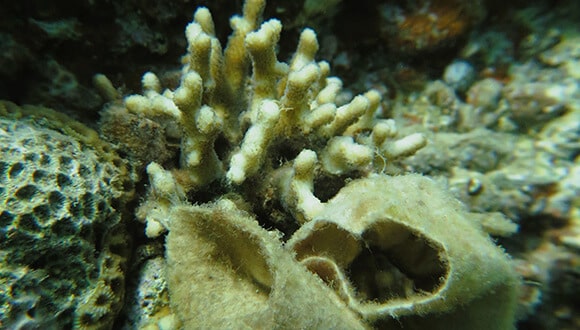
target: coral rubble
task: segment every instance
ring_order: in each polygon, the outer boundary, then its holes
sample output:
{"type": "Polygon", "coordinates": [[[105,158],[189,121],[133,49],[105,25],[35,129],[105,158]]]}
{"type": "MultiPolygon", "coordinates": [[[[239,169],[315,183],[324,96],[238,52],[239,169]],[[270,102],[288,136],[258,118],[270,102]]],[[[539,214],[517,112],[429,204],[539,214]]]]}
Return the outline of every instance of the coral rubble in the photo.
{"type": "MultiPolygon", "coordinates": [[[[488,48],[483,59],[468,52],[461,54],[473,63],[483,60],[483,64],[489,66],[481,69],[479,80],[473,83],[463,95],[460,91],[453,92],[446,82],[437,81],[428,84],[425,90],[410,94],[406,100],[395,103],[392,112],[397,122],[407,121],[410,125],[402,125],[407,132],[424,132],[432,142],[412,156],[402,160],[401,168],[426,174],[448,185],[450,191],[473,211],[481,212],[500,211],[520,225],[519,233],[501,242],[513,258],[524,281],[520,301],[518,326],[522,328],[549,328],[574,329],[580,324],[580,314],[573,297],[578,296],[578,290],[572,288],[578,273],[578,217],[580,208],[578,170],[580,147],[580,114],[577,40],[579,32],[577,25],[577,4],[570,2],[540,15],[536,6],[527,7],[513,14],[530,16],[533,12],[541,24],[528,23],[533,29],[522,42],[518,60],[511,58],[514,54],[494,48],[488,48]],[[509,69],[502,73],[492,66],[501,66],[496,56],[509,63],[509,69]],[[532,41],[541,35],[548,39],[533,46],[532,41]]],[[[480,35],[474,35],[466,48],[488,40],[480,35]]],[[[490,26],[482,30],[490,32],[498,27],[490,26]]]]}

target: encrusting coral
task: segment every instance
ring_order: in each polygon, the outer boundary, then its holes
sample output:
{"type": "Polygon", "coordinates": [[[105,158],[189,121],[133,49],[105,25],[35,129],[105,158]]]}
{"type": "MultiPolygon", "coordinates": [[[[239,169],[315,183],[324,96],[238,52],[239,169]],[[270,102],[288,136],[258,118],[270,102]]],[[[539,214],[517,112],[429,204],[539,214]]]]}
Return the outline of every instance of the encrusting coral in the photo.
{"type": "Polygon", "coordinates": [[[166,242],[167,275],[171,307],[181,327],[221,327],[364,328],[374,326],[397,328],[402,324],[412,328],[426,322],[443,327],[448,322],[472,329],[483,328],[491,316],[498,329],[513,327],[518,281],[506,255],[489,238],[487,233],[510,234],[516,227],[497,214],[469,214],[428,179],[416,175],[393,177],[382,174],[391,161],[413,154],[428,143],[423,134],[400,135],[393,120],[378,118],[380,94],[372,90],[344,104],[336,104],[342,81],[329,75],[329,63],[315,61],[318,44],[314,31],[307,29],[301,33],[296,52],[287,64],[277,60],[276,49],[282,26],[276,19],[258,25],[266,1],[262,0],[247,0],[242,15],[231,18],[232,33],[224,50],[216,37],[214,23],[208,10],[200,7],[186,30],[188,45],[179,88],[163,90],[159,79],[151,72],[143,76],[144,94],[125,97],[124,105],[129,112],[156,122],[170,136],[180,140],[179,166],[165,170],[171,164],[150,163],[147,167],[150,187],[147,198],[137,210],[137,217],[146,223],[146,236],[157,237],[169,230],[166,242]],[[373,261],[372,251],[379,253],[373,261]]]}

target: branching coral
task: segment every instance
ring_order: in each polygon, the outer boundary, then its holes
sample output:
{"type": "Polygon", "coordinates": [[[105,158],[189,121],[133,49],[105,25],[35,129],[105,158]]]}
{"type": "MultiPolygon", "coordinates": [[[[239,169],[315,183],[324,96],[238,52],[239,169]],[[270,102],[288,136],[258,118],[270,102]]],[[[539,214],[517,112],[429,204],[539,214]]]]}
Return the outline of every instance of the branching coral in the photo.
{"type": "MultiPolygon", "coordinates": [[[[258,24],[265,2],[261,0],[247,0],[242,15],[231,18],[232,33],[224,50],[216,37],[214,23],[207,8],[198,9],[186,30],[188,53],[183,59],[181,83],[176,90],[162,90],[159,79],[150,72],[143,77],[144,94],[126,97],[125,106],[129,111],[156,121],[181,142],[179,166],[168,170],[153,161],[147,166],[150,188],[148,197],[137,211],[137,217],[147,223],[146,234],[153,238],[168,230],[167,243],[168,281],[172,308],[184,326],[228,327],[259,324],[264,327],[342,327],[347,328],[366,327],[373,322],[385,322],[397,326],[392,317],[433,316],[441,322],[458,318],[468,326],[481,324],[481,315],[492,313],[501,327],[509,327],[513,320],[513,306],[517,281],[506,257],[490,240],[477,222],[482,217],[465,212],[449,198],[434,198],[441,193],[433,182],[417,176],[396,178],[381,174],[392,160],[413,154],[427,143],[426,138],[419,133],[400,137],[393,120],[376,118],[380,102],[379,92],[370,91],[344,104],[336,104],[343,82],[329,75],[329,63],[314,60],[318,45],[314,31],[307,29],[302,32],[296,52],[287,64],[277,60],[276,47],[282,27],[275,19],[258,24]],[[351,286],[362,281],[347,277],[345,271],[365,248],[369,241],[385,253],[379,263],[394,264],[393,280],[418,285],[397,284],[398,289],[423,291],[421,281],[427,281],[424,291],[388,301],[390,286],[380,286],[378,295],[386,300],[385,304],[400,307],[369,313],[375,303],[363,304],[354,301],[368,299],[353,294],[351,286]],[[345,228],[320,233],[326,222],[339,221],[327,215],[338,209],[349,223],[334,224],[345,228]],[[301,239],[309,240],[308,229],[315,233],[317,248],[305,255],[301,239]],[[391,240],[400,240],[398,249],[413,249],[416,253],[388,255],[391,240]],[[480,298],[498,298],[483,292],[501,289],[501,299],[490,308],[480,298]],[[479,242],[462,250],[455,245],[456,235],[479,242]],[[326,250],[336,251],[350,242],[352,248],[348,257],[334,255],[326,250]],[[300,224],[301,228],[284,248],[280,234],[290,236],[300,224]],[[469,316],[458,316],[462,305],[469,305],[469,316]],[[422,205],[414,214],[410,197],[422,205]],[[459,231],[445,231],[445,226],[456,226],[459,231]],[[493,265],[483,262],[488,253],[493,265]],[[276,227],[282,234],[262,228],[276,227]],[[343,188],[346,178],[355,181],[343,188]],[[427,227],[440,226],[432,233],[427,227]]],[[[488,227],[514,229],[500,217],[498,222],[488,227]]],[[[367,269],[357,274],[367,277],[382,275],[367,269]]]]}
{"type": "MultiPolygon", "coordinates": [[[[381,96],[375,91],[370,91],[353,99],[350,103],[339,106],[334,102],[342,84],[338,78],[329,77],[329,63],[315,61],[314,57],[318,47],[315,33],[307,28],[301,35],[297,50],[289,64],[278,62],[275,51],[281,28],[280,21],[268,20],[256,31],[250,32],[256,26],[264,4],[260,1],[250,1],[245,4],[244,16],[232,18],[233,33],[224,52],[214,34],[214,27],[209,11],[203,8],[196,11],[194,21],[185,29],[189,45],[180,86],[174,91],[166,90],[161,92],[159,81],[154,74],[148,73],[143,77],[144,95],[131,95],[124,100],[127,110],[164,121],[175,122],[182,128],[180,167],[180,175],[175,185],[185,189],[201,190],[216,179],[225,180],[228,184],[241,185],[250,179],[277,178],[282,170],[276,171],[274,163],[292,158],[303,149],[313,150],[320,159],[321,171],[331,175],[349,174],[354,171],[371,172],[381,169],[388,160],[413,153],[426,144],[426,139],[419,134],[398,138],[393,121],[374,118],[381,96]],[[226,148],[219,157],[216,149],[226,148]],[[247,70],[251,62],[251,75],[247,70]]],[[[148,170],[152,182],[166,182],[159,176],[166,176],[157,165],[151,164],[148,170]]],[[[173,195],[175,190],[153,184],[153,193],[164,196],[173,195]]],[[[159,221],[148,214],[147,221],[159,221]]]]}

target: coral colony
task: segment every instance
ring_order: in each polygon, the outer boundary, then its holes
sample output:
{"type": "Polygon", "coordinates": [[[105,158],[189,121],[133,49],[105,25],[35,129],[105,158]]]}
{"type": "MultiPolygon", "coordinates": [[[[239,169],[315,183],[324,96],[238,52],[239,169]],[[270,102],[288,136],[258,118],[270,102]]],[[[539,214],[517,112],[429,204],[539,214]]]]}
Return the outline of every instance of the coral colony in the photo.
{"type": "MultiPolygon", "coordinates": [[[[428,178],[412,175],[392,177],[380,173],[391,160],[413,154],[427,143],[420,132],[400,137],[392,120],[376,118],[380,95],[372,90],[341,105],[335,103],[342,81],[329,75],[329,63],[314,61],[318,45],[314,31],[307,29],[301,33],[296,52],[288,64],[277,61],[275,50],[282,27],[275,18],[258,25],[264,1],[246,1],[243,16],[232,18],[233,31],[224,50],[214,35],[214,25],[208,9],[197,9],[192,23],[187,26],[188,53],[185,57],[180,86],[175,91],[161,90],[159,80],[150,72],[143,77],[144,94],[125,97],[127,111],[153,119],[166,127],[180,126],[180,166],[167,170],[155,162],[146,166],[150,184],[149,195],[136,214],[146,223],[147,236],[155,237],[166,231],[167,278],[172,310],[184,328],[199,326],[225,328],[243,324],[251,328],[291,325],[298,328],[366,328],[374,323],[442,326],[460,321],[472,328],[484,327],[507,328],[513,325],[518,281],[506,255],[490,239],[481,224],[482,215],[469,213],[428,178]],[[284,245],[278,232],[261,227],[253,212],[268,226],[289,220],[301,226],[284,245]],[[317,197],[315,185],[320,182],[337,193],[326,202],[317,197]],[[206,203],[188,199],[190,194],[216,196],[206,203]]],[[[497,220],[492,229],[512,231],[514,227],[497,214],[486,216],[497,220]]]]}
{"type": "MultiPolygon", "coordinates": [[[[517,321],[532,313],[540,298],[533,266],[511,258],[496,242],[496,237],[508,237],[518,230],[517,220],[525,216],[569,217],[577,208],[579,166],[571,160],[579,151],[580,107],[572,101],[578,98],[577,70],[559,84],[532,76],[529,66],[514,67],[511,81],[505,85],[489,76],[477,81],[477,73],[468,61],[456,60],[447,67],[440,80],[427,84],[421,93],[385,110],[379,89],[346,98],[340,78],[331,76],[330,63],[314,59],[319,48],[316,32],[308,28],[301,31],[295,53],[286,64],[276,55],[283,24],[275,18],[261,22],[266,0],[245,0],[242,14],[229,20],[233,30],[224,47],[218,39],[210,10],[199,7],[185,30],[187,49],[174,88],[167,88],[153,71],[142,75],[142,93],[122,97],[105,75],[94,75],[94,85],[109,102],[102,111],[97,132],[59,112],[45,108],[0,102],[0,328],[20,329],[41,328],[109,329],[119,326],[119,314],[125,321],[124,329],[273,329],[514,329],[517,321]],[[135,236],[135,227],[145,230],[135,236]]],[[[381,5],[381,19],[391,20],[387,46],[411,52],[439,47],[483,19],[483,4],[471,6],[456,0],[428,2],[431,16],[416,12],[397,17],[394,5],[381,5]]],[[[539,56],[547,65],[568,67],[558,48],[573,47],[564,42],[539,56]]],[[[304,15],[325,12],[322,2],[305,1],[304,15]]],[[[561,237],[561,243],[577,248],[577,236],[561,237]]],[[[468,45],[473,53],[478,45],[468,45]]]]}

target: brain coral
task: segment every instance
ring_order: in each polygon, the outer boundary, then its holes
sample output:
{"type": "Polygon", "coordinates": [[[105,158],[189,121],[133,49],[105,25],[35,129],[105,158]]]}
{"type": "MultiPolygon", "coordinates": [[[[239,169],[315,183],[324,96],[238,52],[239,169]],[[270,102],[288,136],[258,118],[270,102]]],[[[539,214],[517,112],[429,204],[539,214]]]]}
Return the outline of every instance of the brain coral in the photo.
{"type": "Polygon", "coordinates": [[[126,261],[127,241],[119,208],[120,202],[129,197],[132,189],[124,180],[128,172],[119,159],[115,159],[93,131],[47,109],[19,108],[9,103],[0,103],[0,286],[0,328],[24,329],[37,328],[69,328],[73,325],[84,328],[97,328],[111,323],[121,304],[124,288],[123,268],[126,261]]]}

